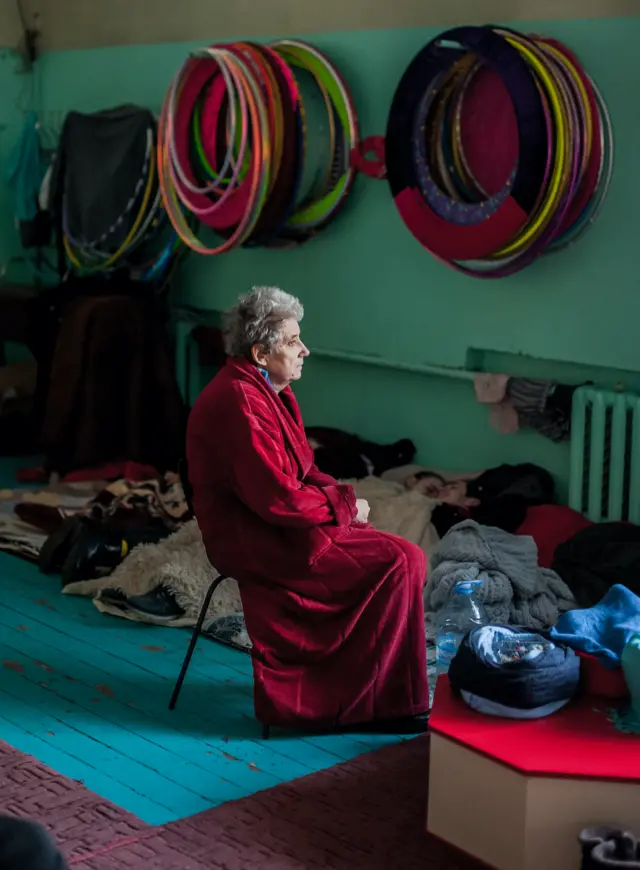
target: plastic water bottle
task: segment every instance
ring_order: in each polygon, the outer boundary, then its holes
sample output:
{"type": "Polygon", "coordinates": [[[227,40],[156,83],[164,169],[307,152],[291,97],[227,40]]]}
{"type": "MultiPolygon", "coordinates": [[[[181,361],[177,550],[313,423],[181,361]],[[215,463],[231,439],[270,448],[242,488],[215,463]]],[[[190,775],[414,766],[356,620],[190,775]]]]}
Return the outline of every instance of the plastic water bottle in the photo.
{"type": "Polygon", "coordinates": [[[481,579],[459,581],[452,590],[449,600],[438,616],[436,624],[436,670],[438,676],[447,673],[451,662],[455,656],[459,647],[467,633],[476,627],[488,624],[489,620],[482,604],[477,598],[475,594],[483,583],[481,579]]]}

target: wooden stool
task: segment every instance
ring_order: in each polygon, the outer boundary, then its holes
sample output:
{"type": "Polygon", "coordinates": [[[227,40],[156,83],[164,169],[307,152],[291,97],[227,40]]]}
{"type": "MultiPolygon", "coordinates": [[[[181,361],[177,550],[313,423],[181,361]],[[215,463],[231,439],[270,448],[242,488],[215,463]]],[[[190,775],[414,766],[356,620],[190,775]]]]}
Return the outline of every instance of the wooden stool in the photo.
{"type": "Polygon", "coordinates": [[[583,697],[547,718],[525,721],[490,717],[474,711],[454,696],[446,676],[439,679],[430,720],[431,740],[427,831],[497,870],[580,870],[581,857],[577,837],[582,828],[605,825],[637,830],[640,805],[640,737],[616,731],[605,711],[614,704],[607,698],[583,697]]]}

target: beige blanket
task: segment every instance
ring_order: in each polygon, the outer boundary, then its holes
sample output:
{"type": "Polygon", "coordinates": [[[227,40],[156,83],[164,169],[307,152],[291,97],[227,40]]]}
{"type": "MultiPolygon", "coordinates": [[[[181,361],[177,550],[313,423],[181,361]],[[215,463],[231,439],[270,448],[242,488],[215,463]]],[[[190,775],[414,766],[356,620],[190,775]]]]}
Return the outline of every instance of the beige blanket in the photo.
{"type": "Polygon", "coordinates": [[[432,510],[437,503],[416,492],[407,490],[402,484],[371,477],[361,481],[350,481],[358,498],[363,498],[368,501],[371,509],[369,521],[374,528],[403,537],[422,548],[428,559],[439,538],[431,522],[432,510]]]}

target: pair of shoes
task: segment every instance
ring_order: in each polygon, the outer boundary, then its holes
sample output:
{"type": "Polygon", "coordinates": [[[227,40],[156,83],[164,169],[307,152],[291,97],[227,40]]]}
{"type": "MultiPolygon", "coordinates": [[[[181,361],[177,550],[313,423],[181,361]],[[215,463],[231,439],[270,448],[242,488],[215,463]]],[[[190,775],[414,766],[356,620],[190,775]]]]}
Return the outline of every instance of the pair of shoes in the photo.
{"type": "Polygon", "coordinates": [[[580,844],[582,848],[582,870],[640,870],[640,839],[630,832],[618,829],[604,828],[583,829],[579,837],[580,844]]]}
{"type": "Polygon", "coordinates": [[[64,520],[58,528],[47,537],[40,551],[39,558],[39,570],[44,574],[60,573],[65,560],[71,547],[71,542],[78,525],[85,521],[85,517],[77,517],[73,516],[64,520]]]}
{"type": "Polygon", "coordinates": [[[40,571],[44,573],[61,573],[63,577],[63,587],[69,583],[91,579],[111,572],[122,560],[128,551],[128,545],[121,532],[98,521],[83,517],[72,517],[65,520],[58,529],[47,538],[40,552],[39,563],[40,571]]]}
{"type": "Polygon", "coordinates": [[[63,587],[70,583],[83,581],[110,574],[136,545],[144,543],[156,543],[169,534],[169,530],[164,528],[138,529],[126,529],[86,517],[73,517],[64,521],[59,528],[47,538],[40,553],[39,566],[42,573],[61,573],[63,587]]]}

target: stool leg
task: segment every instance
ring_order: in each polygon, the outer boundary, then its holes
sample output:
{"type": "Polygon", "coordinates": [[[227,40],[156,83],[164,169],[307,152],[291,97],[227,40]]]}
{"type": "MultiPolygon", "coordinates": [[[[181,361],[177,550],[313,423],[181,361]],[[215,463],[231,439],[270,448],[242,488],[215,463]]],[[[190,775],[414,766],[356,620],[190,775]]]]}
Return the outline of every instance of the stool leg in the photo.
{"type": "Polygon", "coordinates": [[[198,639],[201,632],[202,626],[214,592],[218,585],[226,578],[221,575],[213,580],[208,590],[206,595],[190,640],[189,646],[182,665],[181,670],[173,691],[169,705],[169,710],[174,710],[196,645],[198,639]]]}
{"type": "Polygon", "coordinates": [[[263,733],[263,739],[268,740],[270,737],[270,726],[268,725],[263,725],[263,730],[262,735],[263,733]]]}

